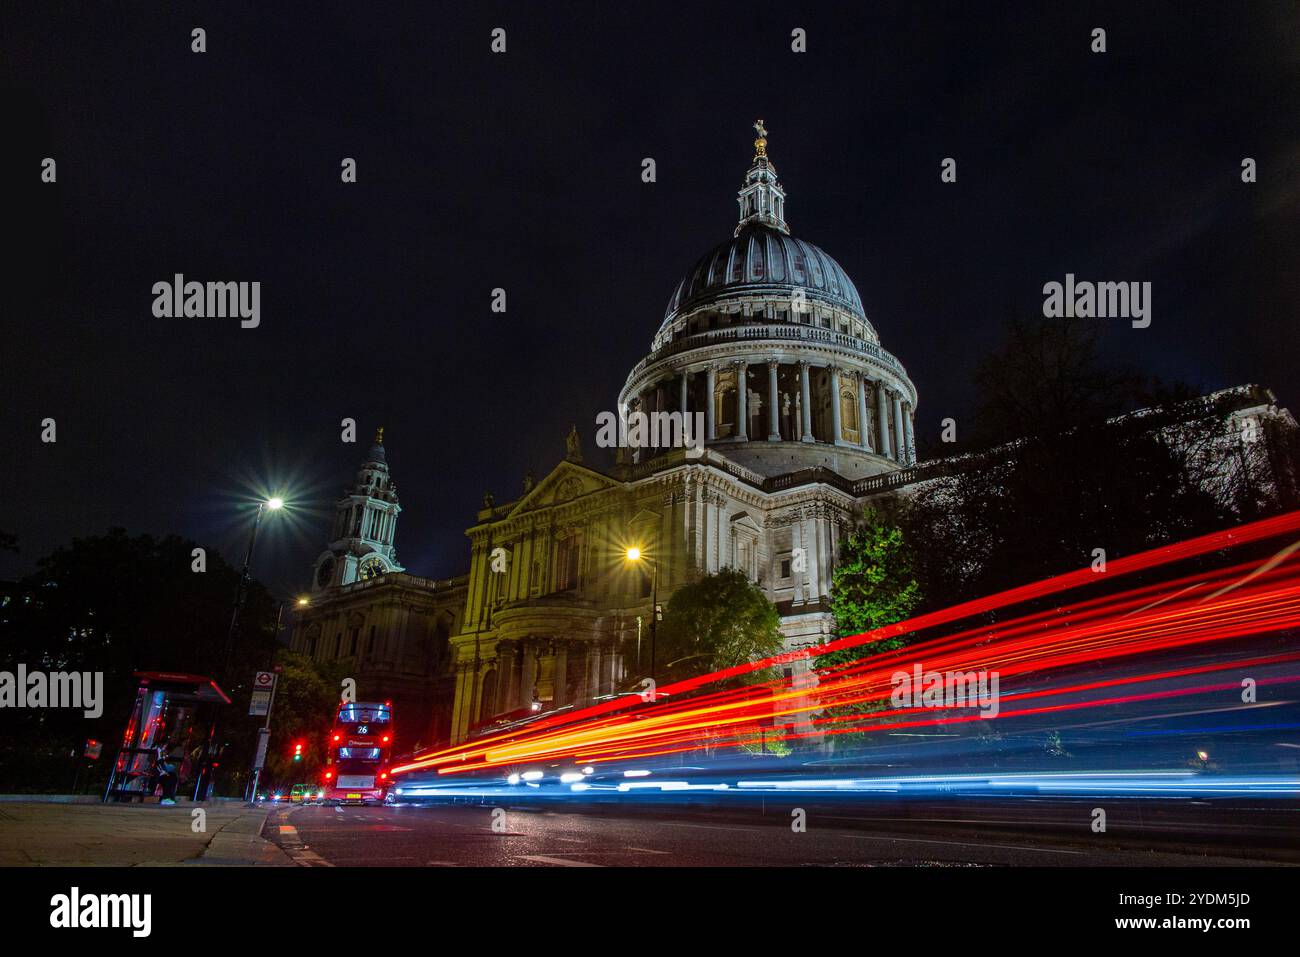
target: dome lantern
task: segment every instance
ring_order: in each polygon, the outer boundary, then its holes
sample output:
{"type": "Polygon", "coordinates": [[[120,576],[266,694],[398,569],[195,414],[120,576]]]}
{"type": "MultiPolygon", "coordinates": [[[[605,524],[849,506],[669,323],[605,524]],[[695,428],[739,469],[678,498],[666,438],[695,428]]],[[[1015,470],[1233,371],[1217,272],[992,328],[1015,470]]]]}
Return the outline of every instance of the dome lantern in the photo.
{"type": "Polygon", "coordinates": [[[785,193],[777,178],[777,172],[767,156],[767,130],[761,118],[753,125],[759,136],[754,142],[755,152],[752,166],[747,172],[744,184],[738,193],[739,221],[734,234],[738,236],[746,225],[753,223],[766,225],[788,235],[789,229],[784,219],[785,193]]]}

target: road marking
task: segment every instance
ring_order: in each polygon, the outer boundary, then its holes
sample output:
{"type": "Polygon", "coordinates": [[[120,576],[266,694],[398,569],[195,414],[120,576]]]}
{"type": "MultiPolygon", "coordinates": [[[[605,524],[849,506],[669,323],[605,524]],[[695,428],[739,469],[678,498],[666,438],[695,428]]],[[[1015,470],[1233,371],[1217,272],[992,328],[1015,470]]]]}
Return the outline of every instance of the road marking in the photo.
{"type": "Polygon", "coordinates": [[[337,806],[333,809],[338,813],[343,813],[343,808],[338,806],[337,806]]]}
{"type": "Polygon", "coordinates": [[[670,826],[689,827],[703,829],[730,831],[751,832],[759,830],[759,828],[751,827],[729,827],[706,825],[693,824],[678,822],[659,822],[670,826]]]}
{"type": "Polygon", "coordinates": [[[666,855],[671,852],[666,851],[646,848],[630,846],[626,850],[637,852],[666,855]]]}
{"type": "Polygon", "coordinates": [[[517,859],[557,866],[576,867],[601,867],[602,865],[592,863],[542,855],[524,855],[517,859]]]}
{"type": "Polygon", "coordinates": [[[329,862],[303,844],[295,827],[288,825],[279,825],[279,831],[282,841],[279,845],[281,849],[293,859],[295,863],[301,866],[320,866],[333,867],[334,865],[329,862]]]}
{"type": "Polygon", "coordinates": [[[1010,849],[1043,853],[1082,855],[1086,852],[1071,850],[1039,848],[1015,845],[976,843],[956,842],[950,841],[868,836],[864,835],[842,835],[852,839],[945,845],[946,846],[1010,849]]]}

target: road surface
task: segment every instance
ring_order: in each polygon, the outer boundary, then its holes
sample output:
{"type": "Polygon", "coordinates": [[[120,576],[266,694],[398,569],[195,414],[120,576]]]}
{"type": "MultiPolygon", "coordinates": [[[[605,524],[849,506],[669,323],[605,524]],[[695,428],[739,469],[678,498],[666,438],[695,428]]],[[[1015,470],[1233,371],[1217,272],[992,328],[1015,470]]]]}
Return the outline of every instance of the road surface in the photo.
{"type": "Polygon", "coordinates": [[[385,807],[304,807],[281,809],[269,817],[264,834],[300,864],[319,866],[913,866],[1229,866],[1300,863],[1294,836],[1300,813],[1291,808],[1221,809],[1183,805],[1163,812],[1149,805],[1116,809],[1107,834],[1093,834],[1086,806],[1077,802],[973,803],[931,803],[925,805],[804,808],[806,829],[797,832],[791,807],[704,809],[667,806],[597,808],[493,807],[461,804],[385,807]]]}

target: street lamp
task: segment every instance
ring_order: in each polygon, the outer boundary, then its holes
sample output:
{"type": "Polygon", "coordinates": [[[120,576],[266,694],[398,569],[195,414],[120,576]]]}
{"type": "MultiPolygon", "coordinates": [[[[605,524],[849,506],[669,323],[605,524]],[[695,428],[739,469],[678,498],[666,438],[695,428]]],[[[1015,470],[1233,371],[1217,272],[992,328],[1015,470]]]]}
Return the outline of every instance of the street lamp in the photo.
{"type": "Polygon", "coordinates": [[[221,675],[223,681],[227,681],[234,638],[238,628],[238,624],[250,577],[250,569],[258,531],[265,510],[278,511],[286,505],[282,497],[275,496],[258,503],[237,589],[235,602],[225,648],[221,675]]]}
{"type": "Polygon", "coordinates": [[[640,548],[634,546],[628,548],[626,552],[626,558],[633,563],[645,561],[650,564],[652,572],[652,612],[650,624],[650,636],[651,654],[650,671],[651,689],[655,687],[657,622],[659,618],[659,606],[657,600],[657,575],[658,567],[657,562],[645,556],[640,548]]]}
{"type": "MultiPolygon", "coordinates": [[[[248,544],[237,587],[234,606],[226,640],[220,677],[221,683],[228,686],[231,654],[250,577],[250,569],[259,527],[265,510],[280,511],[285,505],[285,500],[277,495],[258,502],[248,544]]],[[[219,719],[214,719],[200,761],[200,771],[194,794],[194,801],[205,800],[211,784],[212,774],[216,764],[209,760],[218,748],[219,719]]],[[[279,618],[277,614],[277,634],[279,625],[279,618]]]]}

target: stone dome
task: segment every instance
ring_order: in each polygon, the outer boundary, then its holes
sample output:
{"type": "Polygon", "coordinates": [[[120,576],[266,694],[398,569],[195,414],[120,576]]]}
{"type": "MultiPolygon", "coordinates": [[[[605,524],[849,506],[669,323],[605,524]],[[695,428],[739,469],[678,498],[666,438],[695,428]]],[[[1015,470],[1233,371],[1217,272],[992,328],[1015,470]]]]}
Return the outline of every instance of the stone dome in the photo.
{"type": "Polygon", "coordinates": [[[630,372],[618,398],[619,414],[632,440],[619,448],[629,475],[643,474],[685,454],[687,425],[699,445],[758,482],[822,467],[852,482],[914,464],[913,419],[918,395],[901,362],[884,349],[854,285],[838,262],[818,246],[792,236],[785,219],[786,195],[767,151],[767,130],[760,119],[754,157],[737,195],[738,219],[731,237],[702,255],[676,284],[649,352],[630,372]],[[683,427],[663,440],[630,430],[631,425],[671,421],[675,414],[683,427]]]}
{"type": "Polygon", "coordinates": [[[751,221],[743,224],[732,238],[716,246],[699,259],[678,283],[665,312],[665,323],[678,314],[709,304],[758,295],[792,296],[800,287],[808,299],[818,299],[848,310],[865,319],[865,314],[857,289],[837,261],[818,246],[796,238],[768,223],[751,221]]]}

